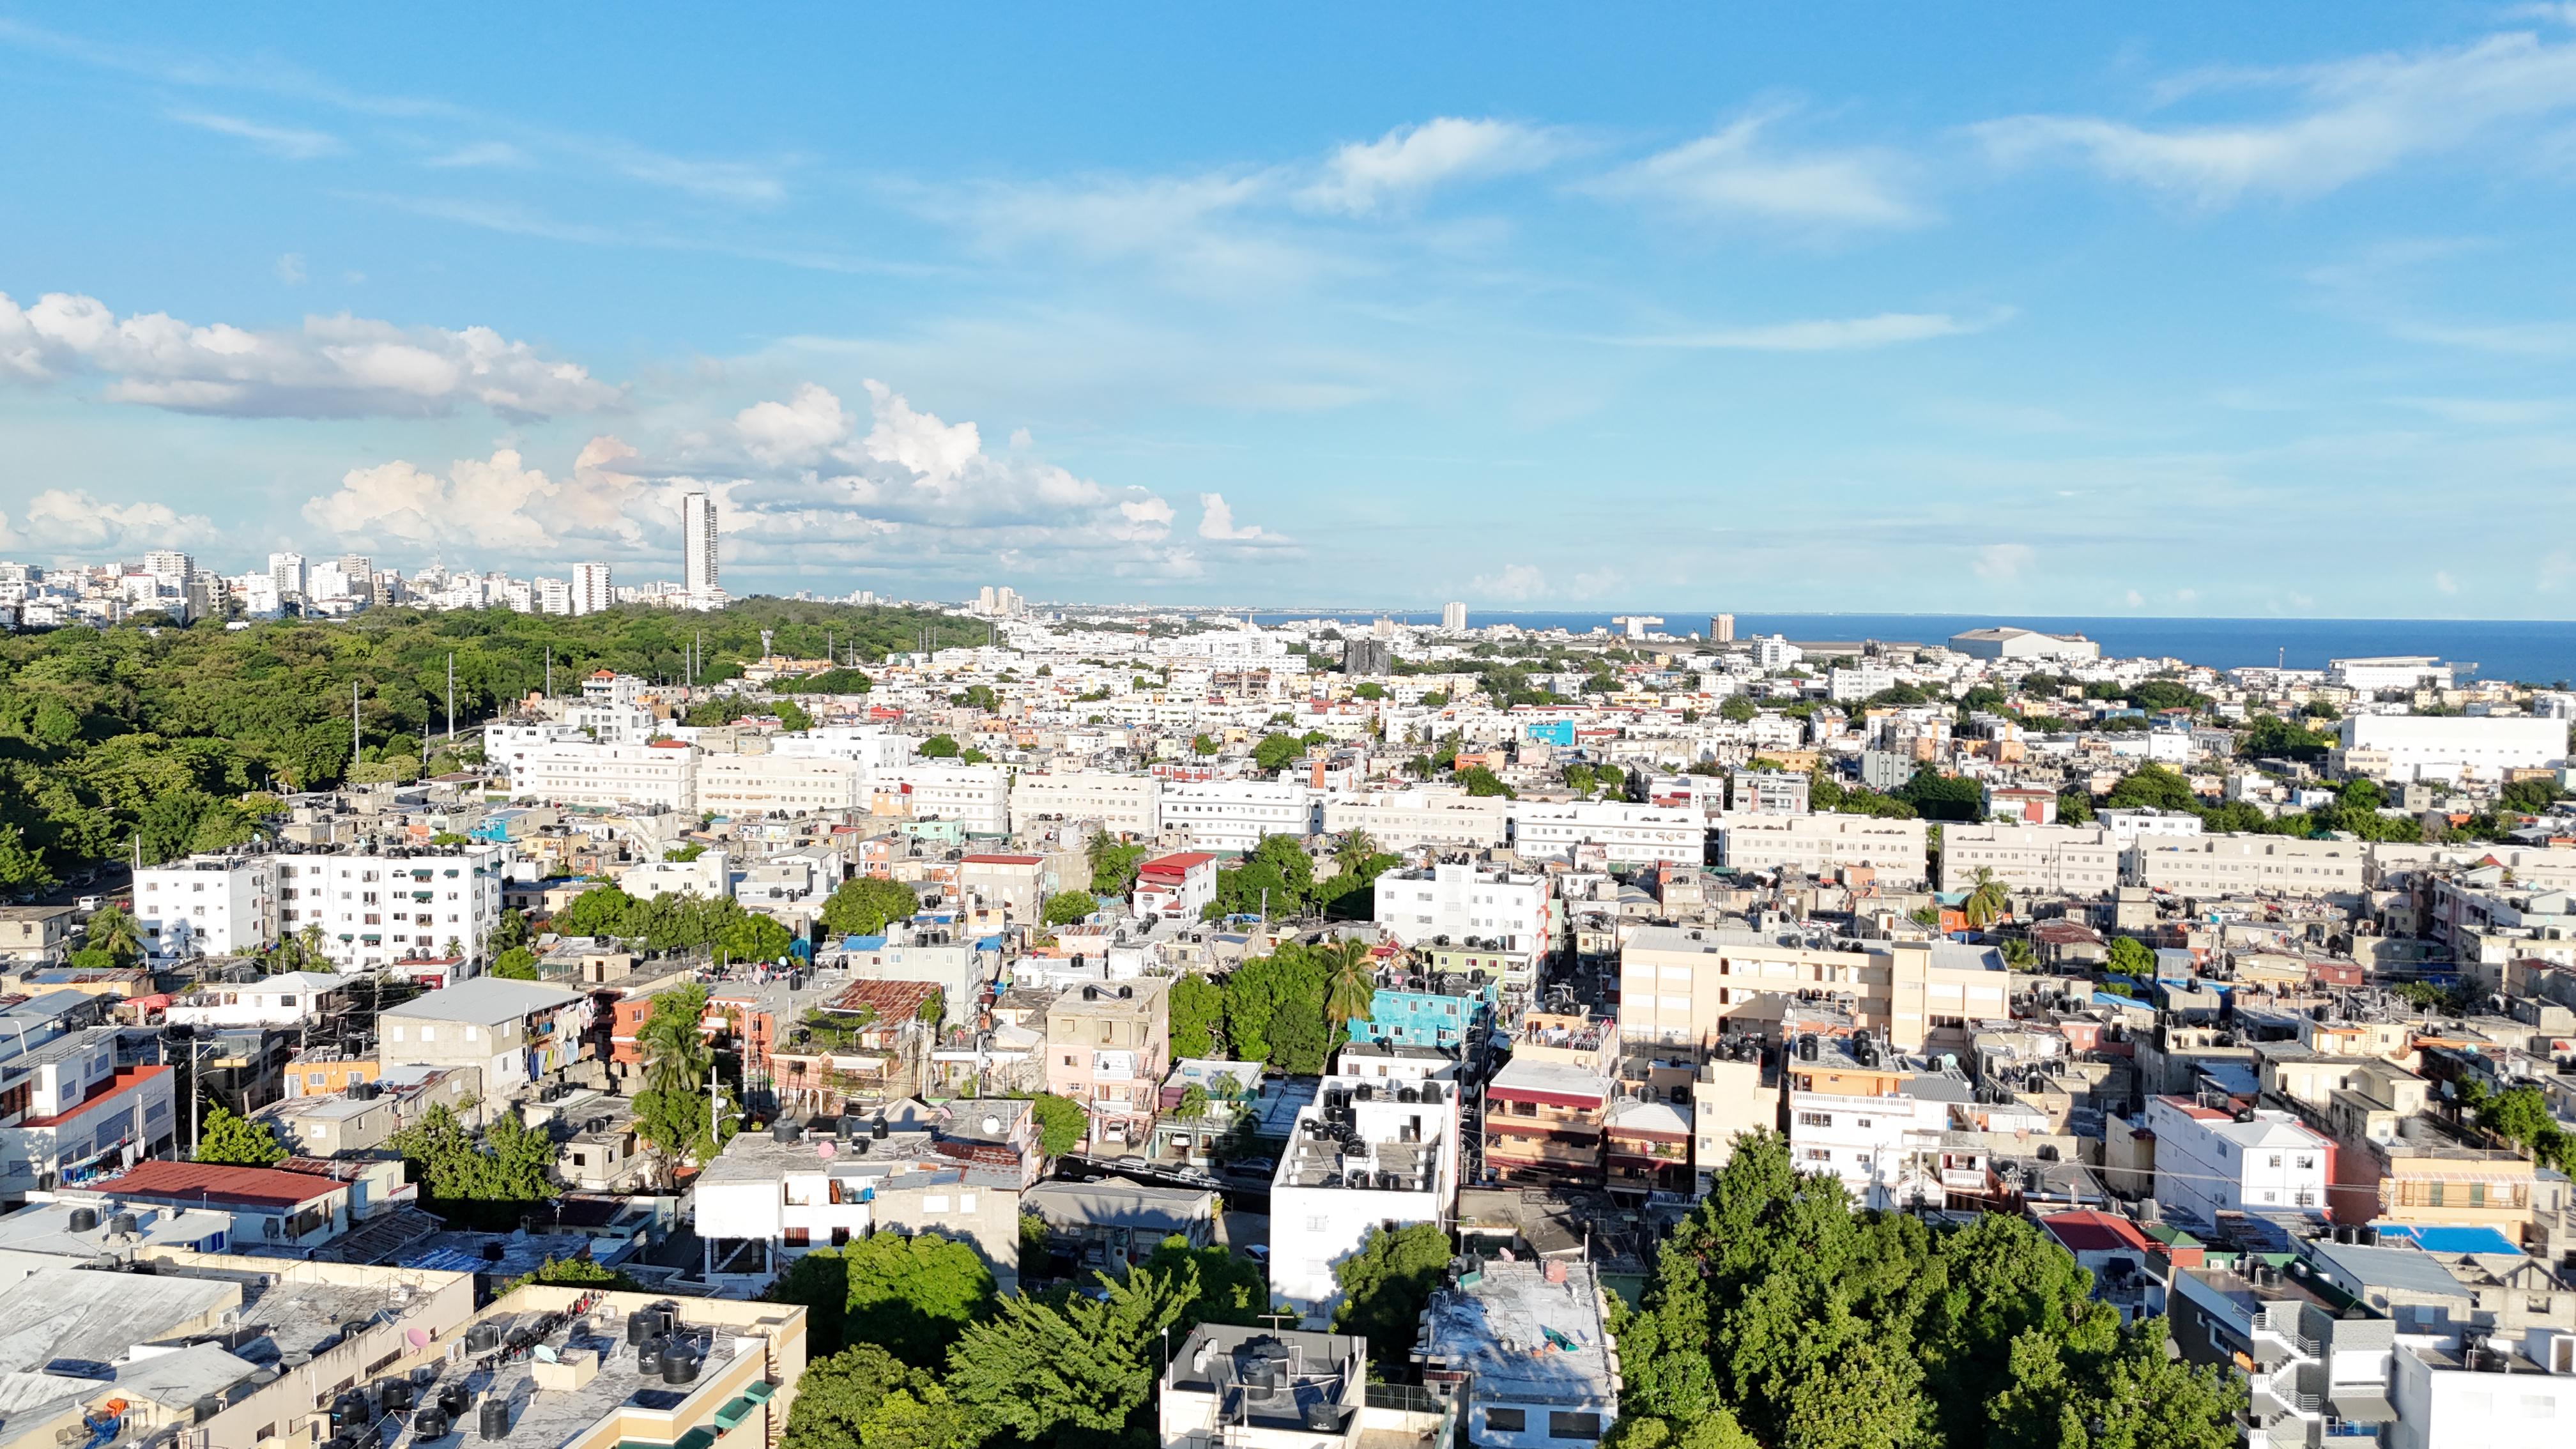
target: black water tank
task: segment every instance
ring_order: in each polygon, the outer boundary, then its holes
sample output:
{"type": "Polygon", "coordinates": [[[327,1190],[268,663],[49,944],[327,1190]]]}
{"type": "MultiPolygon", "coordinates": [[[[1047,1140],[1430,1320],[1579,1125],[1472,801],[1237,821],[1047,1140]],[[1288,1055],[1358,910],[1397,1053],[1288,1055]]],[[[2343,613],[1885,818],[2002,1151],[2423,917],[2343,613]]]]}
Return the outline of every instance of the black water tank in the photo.
{"type": "Polygon", "coordinates": [[[881,1115],[874,1119],[870,1129],[870,1138],[877,1140],[884,1140],[888,1136],[889,1128],[885,1118],[881,1115]]]}
{"type": "Polygon", "coordinates": [[[451,1421],[461,1421],[473,1398],[472,1391],[461,1383],[451,1383],[441,1390],[437,1399],[437,1407],[448,1416],[451,1421]]]}
{"type": "Polygon", "coordinates": [[[332,1428],[337,1431],[356,1427],[372,1421],[371,1407],[361,1393],[351,1391],[341,1394],[333,1403],[330,1416],[332,1428]]]}
{"type": "Polygon", "coordinates": [[[773,1140],[778,1143],[791,1144],[799,1142],[802,1137],[802,1126],[791,1119],[783,1118],[773,1124],[772,1130],[773,1140]]]}
{"type": "Polygon", "coordinates": [[[426,1407],[417,1411],[412,1417],[411,1430],[415,1440],[424,1440],[444,1437],[449,1432],[450,1418],[444,1411],[436,1407],[426,1407]]]}
{"type": "Polygon", "coordinates": [[[394,1378],[381,1381],[375,1386],[375,1398],[382,1411],[389,1413],[407,1410],[412,1406],[414,1399],[413,1387],[407,1378],[394,1378]]]}
{"type": "Polygon", "coordinates": [[[661,1361],[660,1371],[663,1382],[672,1385],[691,1384],[698,1378],[703,1362],[695,1352],[674,1347],[661,1361]]]}
{"type": "Polygon", "coordinates": [[[204,1396],[195,1401],[193,1408],[193,1422],[199,1424],[205,1423],[217,1415],[223,1407],[222,1399],[215,1396],[204,1396]]]}
{"type": "Polygon", "coordinates": [[[108,1224],[110,1232],[121,1234],[135,1234],[139,1228],[139,1221],[136,1214],[129,1212],[119,1212],[109,1217],[108,1224]]]}
{"type": "Polygon", "coordinates": [[[505,1397],[488,1395],[480,1406],[478,1424],[480,1437],[486,1440],[499,1440],[507,1437],[510,1427],[509,1403],[505,1397]]]}
{"type": "Polygon", "coordinates": [[[638,1347],[638,1372],[647,1375],[656,1374],[661,1370],[667,1347],[666,1342],[659,1337],[649,1338],[638,1347]]]}
{"type": "Polygon", "coordinates": [[[629,1312],[626,1322],[626,1343],[630,1346],[640,1345],[653,1336],[658,1320],[654,1311],[648,1309],[629,1312]]]}
{"type": "Polygon", "coordinates": [[[465,1338],[466,1350],[475,1353],[487,1353],[499,1347],[502,1337],[502,1331],[499,1324],[488,1319],[475,1322],[469,1326],[465,1338]]]}
{"type": "Polygon", "coordinates": [[[69,1213],[67,1227],[69,1232],[80,1233],[94,1231],[99,1225],[99,1215],[96,1209],[91,1207],[75,1207],[69,1213]]]}

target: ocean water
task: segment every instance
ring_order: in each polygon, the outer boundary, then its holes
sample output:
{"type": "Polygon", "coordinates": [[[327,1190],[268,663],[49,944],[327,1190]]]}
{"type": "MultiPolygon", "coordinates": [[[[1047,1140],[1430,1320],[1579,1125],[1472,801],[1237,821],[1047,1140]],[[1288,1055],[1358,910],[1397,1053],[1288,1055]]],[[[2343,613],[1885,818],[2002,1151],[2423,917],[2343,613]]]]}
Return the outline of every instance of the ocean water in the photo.
{"type": "MultiPolygon", "coordinates": [[[[2168,657],[2217,668],[2286,664],[2294,668],[2323,668],[2331,658],[2421,653],[2474,668],[2475,677],[2550,684],[2576,679],[2576,622],[2540,621],[2072,617],[1929,614],[1737,614],[1736,638],[1777,633],[1794,640],[1938,643],[1966,629],[2007,625],[2092,637],[2109,657],[2168,657]]],[[[1537,629],[1562,627],[1577,633],[1611,627],[1611,613],[1470,611],[1471,627],[1504,622],[1537,629]]],[[[1707,630],[1709,614],[1663,610],[1663,631],[1679,636],[1707,630]]],[[[1374,615],[1262,610],[1253,616],[1263,622],[1323,617],[1365,622],[1374,615]]],[[[1389,615],[1404,622],[1437,624],[1440,614],[1434,611],[1389,615]]]]}

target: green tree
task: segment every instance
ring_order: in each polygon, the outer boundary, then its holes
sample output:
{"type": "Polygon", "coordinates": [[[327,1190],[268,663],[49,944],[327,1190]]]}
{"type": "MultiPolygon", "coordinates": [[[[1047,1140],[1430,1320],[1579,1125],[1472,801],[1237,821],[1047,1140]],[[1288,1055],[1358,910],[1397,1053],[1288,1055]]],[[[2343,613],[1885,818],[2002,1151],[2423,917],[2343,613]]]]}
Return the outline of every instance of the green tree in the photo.
{"type": "Polygon", "coordinates": [[[850,1293],[847,1265],[840,1248],[814,1248],[793,1260],[762,1296],[768,1301],[801,1305],[807,1309],[807,1338],[809,1361],[839,1352],[846,1342],[845,1329],[850,1293]]]}
{"type": "Polygon", "coordinates": [[[955,759],[961,754],[961,746],[952,736],[942,733],[931,737],[918,747],[918,753],[922,758],[937,759],[955,759]]]}
{"type": "Polygon", "coordinates": [[[1212,1059],[1216,1052],[1216,1032],[1223,1019],[1225,997],[1223,989],[1203,975],[1186,972],[1173,979],[1167,997],[1169,1051],[1172,1058],[1212,1059]]]}
{"type": "Polygon", "coordinates": [[[1220,745],[1207,733],[1199,733],[1194,736],[1191,742],[1191,749],[1194,754],[1203,757],[1212,756],[1218,752],[1220,745]]]}
{"type": "Polygon", "coordinates": [[[85,944],[88,949],[103,951],[118,967],[131,966],[141,956],[141,939],[140,928],[132,915],[120,906],[110,903],[93,912],[86,922],[85,944]]]}
{"type": "Polygon", "coordinates": [[[1378,1357],[1401,1363],[1410,1352],[1419,1320],[1453,1255],[1447,1232],[1433,1224],[1411,1224],[1398,1227],[1372,1229],[1357,1253],[1334,1266],[1335,1282],[1342,1298],[1333,1317],[1333,1331],[1365,1336],[1378,1357]]]}
{"type": "Polygon", "coordinates": [[[819,917],[823,930],[833,936],[882,934],[889,922],[910,918],[920,907],[919,897],[908,884],[874,877],[858,877],[842,883],[826,901],[819,917]]]}
{"type": "Polygon", "coordinates": [[[2114,937],[2108,948],[2107,965],[2112,972],[2144,979],[2152,979],[2155,967],[2155,959],[2152,951],[2134,937],[2114,937]]]}
{"type": "Polygon", "coordinates": [[[515,1112],[497,1113],[479,1138],[463,1126],[444,1104],[433,1106],[419,1122],[392,1137],[387,1144],[406,1162],[410,1179],[420,1185],[427,1210],[465,1226],[502,1230],[516,1227],[523,1211],[559,1195],[551,1178],[556,1146],[545,1132],[527,1127],[515,1112]]]}
{"type": "Polygon", "coordinates": [[[1981,868],[1976,871],[1974,886],[1968,893],[1961,906],[1962,914],[1971,928],[1981,930],[2008,914],[2010,907],[2007,890],[1990,869],[1981,868]]]}
{"type": "Polygon", "coordinates": [[[1172,1329],[1176,1341],[1201,1322],[1250,1327],[1261,1326],[1272,1307],[1265,1270],[1222,1246],[1192,1247],[1184,1236],[1176,1234],[1167,1236],[1141,1267],[1175,1282],[1194,1282],[1197,1291],[1172,1329]]]}
{"type": "Polygon", "coordinates": [[[1759,709],[1749,697],[1741,695],[1731,695],[1722,702],[1717,711],[1720,718],[1731,723],[1741,724],[1751,722],[1759,713],[1759,709]]]}
{"type": "Polygon", "coordinates": [[[913,1236],[881,1231],[850,1244],[842,1253],[848,1296],[844,1330],[849,1336],[881,1346],[913,1367],[928,1368],[938,1366],[960,1333],[989,1314],[995,1298],[995,1279],[977,1251],[967,1243],[928,1233],[913,1236]]]}
{"type": "Polygon", "coordinates": [[[1454,773],[1452,779],[1471,797],[1492,797],[1517,798],[1516,793],[1488,768],[1481,764],[1454,773]]]}
{"type": "Polygon", "coordinates": [[[194,1160],[203,1163],[267,1167],[283,1160],[290,1154],[277,1141],[269,1124],[251,1122],[218,1103],[205,1115],[194,1160]]]}
{"type": "Polygon", "coordinates": [[[2057,814],[2060,824],[2083,824],[2092,822],[2095,818],[2091,796],[2086,790],[2076,787],[2060,792],[2057,799],[2057,814]]]}
{"type": "Polygon", "coordinates": [[[1002,1300],[994,1317],[968,1328],[950,1355],[948,1385],[955,1398],[978,1411],[988,1423],[1026,1444],[1052,1444],[1067,1449],[1106,1449],[1134,1442],[1150,1404],[1162,1331],[1179,1320],[1199,1291],[1192,1273],[1169,1275],[1140,1268],[1116,1280],[1097,1274],[1102,1297],[1074,1294],[1055,1301],[1016,1295],[1002,1300]]]}
{"type": "Polygon", "coordinates": [[[667,1183],[683,1163],[709,1164],[721,1145],[709,1096],[708,1080],[715,1056],[704,1032],[708,993],[704,985],[692,981],[657,993],[637,1031],[637,1047],[643,1058],[645,1087],[633,1096],[634,1125],[657,1159],[659,1176],[667,1183]]]}
{"type": "Polygon", "coordinates": [[[1032,1098],[1032,1113],[1038,1120],[1040,1152],[1047,1158],[1062,1157],[1078,1151],[1088,1139],[1088,1111],[1080,1104],[1070,1098],[1049,1093],[1032,1098]]]}
{"type": "Polygon", "coordinates": [[[970,1449],[984,1437],[973,1413],[953,1400],[936,1375],[911,1366],[874,1344],[860,1344],[827,1356],[809,1359],[780,1442],[780,1449],[970,1449]]]}
{"type": "Polygon", "coordinates": [[[513,946],[496,956],[490,969],[491,975],[505,979],[532,981],[539,979],[540,974],[537,955],[526,946],[513,946]]]}
{"type": "Polygon", "coordinates": [[[1065,891],[1050,897],[1045,902],[1043,917],[1045,924],[1053,926],[1074,924],[1083,921],[1100,909],[1100,902],[1094,895],[1083,891],[1065,891]]]}
{"type": "Polygon", "coordinates": [[[2121,778],[2103,800],[2109,808],[2149,808],[2187,812],[2196,810],[2198,802],[2187,781],[2180,775],[2164,766],[2148,764],[2121,778]]]}
{"type": "Polygon", "coordinates": [[[1144,846],[1124,843],[1104,831],[1096,831],[1087,842],[1087,855],[1092,867],[1091,891],[1099,897],[1124,898],[1132,892],[1139,868],[1146,853],[1144,846]]]}
{"type": "Polygon", "coordinates": [[[1375,963],[1369,948],[1361,941],[1346,937],[1320,948],[1327,979],[1325,1014],[1327,1021],[1346,1029],[1349,1022],[1371,1016],[1376,989],[1375,963]]]}
{"type": "Polygon", "coordinates": [[[1265,773],[1278,771],[1303,755],[1304,747],[1296,738],[1281,732],[1270,732],[1255,744],[1252,756],[1254,764],[1265,773]]]}
{"type": "Polygon", "coordinates": [[[622,1271],[605,1267],[587,1257],[554,1258],[548,1255],[537,1269],[509,1282],[494,1296],[503,1298],[518,1288],[531,1285],[598,1287],[608,1291],[643,1293],[649,1291],[645,1284],[622,1271]]]}

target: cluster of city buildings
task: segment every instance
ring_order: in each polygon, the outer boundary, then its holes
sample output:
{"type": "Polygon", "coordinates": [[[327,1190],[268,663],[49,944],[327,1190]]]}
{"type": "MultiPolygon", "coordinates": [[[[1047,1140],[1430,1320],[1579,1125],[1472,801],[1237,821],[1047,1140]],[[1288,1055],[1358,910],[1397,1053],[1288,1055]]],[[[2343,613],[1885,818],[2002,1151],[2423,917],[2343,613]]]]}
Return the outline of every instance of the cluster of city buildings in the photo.
{"type": "Polygon", "coordinates": [[[645,1279],[740,1309],[800,1253],[886,1231],[956,1238],[1017,1284],[1029,1222],[1067,1270],[1133,1263],[1169,1237],[1224,1245],[1241,1208],[1260,1214],[1269,1293],[1307,1328],[1195,1330],[1158,1387],[1165,1443],[1392,1433],[1513,1446],[1594,1440],[1616,1419],[1618,1378],[1603,1294],[1641,1282],[1665,1229],[1711,1189],[1744,1132],[1768,1131],[1867,1210],[2025,1216],[2094,1272],[2094,1291],[2128,1317],[2168,1314],[2179,1353],[2245,1379],[2249,1444],[2506,1442],[2576,1405],[2576,1204],[2530,1115],[2576,1135],[2576,816],[2567,812],[2569,697],[2470,680],[2434,659],[2347,659],[2318,672],[2102,659],[2091,641],[1996,628],[1930,646],[1655,635],[1542,636],[1445,617],[1439,627],[1032,612],[996,589],[990,644],[891,656],[860,695],[796,697],[811,726],[792,730],[763,706],[797,661],[761,659],[718,686],[658,686],[605,671],[483,725],[480,763],[455,775],[289,800],[258,845],[147,866],[132,881],[146,959],[127,971],[76,971],[77,908],[12,907],[0,927],[18,998],[1,1015],[0,1199],[155,1204],[223,1187],[168,1155],[191,1139],[182,1076],[269,1126],[296,1154],[224,1238],[397,1268],[452,1240],[410,1200],[385,1143],[434,1108],[545,1125],[580,1233],[645,1279]],[[1176,1050],[1174,994],[1297,941],[1362,954],[1367,998],[1311,1072],[1232,1054],[1222,1025],[1176,1050]],[[708,987],[704,1031],[741,1062],[744,1133],[688,1175],[686,1196],[631,1121],[644,1016],[677,986],[708,987]],[[1435,1298],[1411,1351],[1416,1393],[1369,1396],[1366,1346],[1322,1330],[1370,1233],[1411,1223],[1449,1231],[1467,1266],[1435,1298]],[[785,927],[790,950],[758,963],[550,930],[587,892],[725,900],[785,927]],[[824,928],[833,894],[866,880],[899,884],[913,903],[867,933],[824,928]],[[1314,885],[1247,899],[1225,876],[1284,837],[1314,885]],[[2395,829],[2230,832],[2211,823],[2315,813],[2358,799],[2395,829]],[[1852,805],[1927,772],[1950,785],[1939,822],[1852,805]],[[1081,1104],[1081,1142],[1050,1161],[1031,1096],[1081,1104]],[[492,974],[506,920],[532,921],[533,980],[492,974]],[[1512,652],[1544,702],[1490,697],[1481,667],[1512,652]],[[2315,747],[2267,752],[2263,717],[2311,721],[2315,747]],[[2183,798],[2085,809],[2135,775],[2183,798]],[[692,706],[728,694],[745,707],[722,728],[683,724],[692,706]]]}

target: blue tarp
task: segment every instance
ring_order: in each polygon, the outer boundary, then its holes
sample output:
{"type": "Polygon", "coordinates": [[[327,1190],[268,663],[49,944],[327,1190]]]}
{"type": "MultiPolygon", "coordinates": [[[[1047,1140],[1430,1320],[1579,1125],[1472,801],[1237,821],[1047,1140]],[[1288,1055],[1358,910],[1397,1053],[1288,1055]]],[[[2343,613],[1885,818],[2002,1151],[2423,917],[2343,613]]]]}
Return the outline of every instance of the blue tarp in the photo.
{"type": "Polygon", "coordinates": [[[2479,1226],[2430,1226],[2389,1224],[2377,1226],[2382,1244],[2408,1239],[2428,1252],[2452,1254],[2495,1254],[2521,1256],[2523,1249],[2495,1228],[2479,1226]]]}

